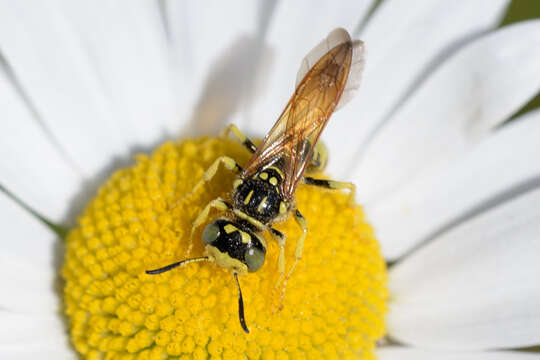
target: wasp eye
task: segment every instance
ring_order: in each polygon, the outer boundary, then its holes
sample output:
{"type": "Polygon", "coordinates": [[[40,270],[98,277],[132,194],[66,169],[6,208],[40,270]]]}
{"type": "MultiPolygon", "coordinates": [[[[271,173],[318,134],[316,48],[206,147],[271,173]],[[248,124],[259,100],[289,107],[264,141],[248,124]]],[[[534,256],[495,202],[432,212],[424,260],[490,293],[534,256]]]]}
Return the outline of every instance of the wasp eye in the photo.
{"type": "Polygon", "coordinates": [[[219,236],[220,230],[218,225],[214,222],[206,226],[203,232],[202,237],[203,243],[206,245],[210,244],[216,240],[219,236]]]}
{"type": "Polygon", "coordinates": [[[247,249],[245,253],[245,262],[248,267],[248,271],[250,272],[254,272],[261,268],[264,263],[265,259],[265,253],[259,249],[258,248],[250,247],[252,248],[247,249]]]}

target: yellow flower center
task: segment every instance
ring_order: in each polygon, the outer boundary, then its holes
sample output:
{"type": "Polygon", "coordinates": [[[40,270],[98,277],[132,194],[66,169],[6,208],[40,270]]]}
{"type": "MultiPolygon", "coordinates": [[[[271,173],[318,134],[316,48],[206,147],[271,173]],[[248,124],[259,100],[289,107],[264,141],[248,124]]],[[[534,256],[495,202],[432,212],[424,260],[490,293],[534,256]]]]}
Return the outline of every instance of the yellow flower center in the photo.
{"type": "MultiPolygon", "coordinates": [[[[65,280],[65,311],[69,319],[71,340],[78,352],[88,359],[321,359],[372,358],[376,340],[383,336],[387,294],[385,265],[371,227],[365,222],[361,207],[348,208],[346,193],[326,191],[311,186],[300,185],[296,195],[297,205],[308,221],[309,228],[302,258],[287,285],[283,299],[275,287],[279,274],[277,264],[279,248],[269,235],[266,262],[260,270],[240,277],[249,334],[243,332],[238,319],[237,287],[230,271],[211,263],[193,263],[159,275],[145,275],[145,270],[154,269],[185,258],[193,221],[208,202],[220,196],[225,198],[232,188],[234,175],[220,169],[215,178],[190,197],[186,197],[211,163],[219,156],[228,155],[245,165],[250,154],[237,143],[223,139],[204,138],[161,145],[151,156],[138,155],[135,165],[118,171],[104,184],[79,219],[78,225],[67,237],[67,249],[62,274],[65,280]]],[[[295,247],[300,231],[294,220],[290,219],[275,226],[287,235],[286,265],[292,265],[295,247]]],[[[203,255],[200,228],[195,234],[191,257],[203,255]]],[[[222,215],[213,210],[208,222],[222,215]]]]}

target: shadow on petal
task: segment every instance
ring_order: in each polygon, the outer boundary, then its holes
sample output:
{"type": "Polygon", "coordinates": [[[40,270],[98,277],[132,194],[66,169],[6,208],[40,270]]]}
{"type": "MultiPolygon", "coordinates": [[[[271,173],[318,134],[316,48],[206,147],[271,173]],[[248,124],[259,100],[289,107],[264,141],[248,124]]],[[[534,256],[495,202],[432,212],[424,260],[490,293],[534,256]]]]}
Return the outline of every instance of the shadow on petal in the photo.
{"type": "Polygon", "coordinates": [[[244,110],[248,117],[249,110],[254,101],[262,91],[266,83],[268,70],[271,64],[271,50],[267,47],[257,38],[243,35],[238,38],[215,60],[207,77],[206,82],[190,120],[181,132],[182,136],[189,135],[203,135],[214,134],[224,127],[229,119],[240,110],[244,110]]]}

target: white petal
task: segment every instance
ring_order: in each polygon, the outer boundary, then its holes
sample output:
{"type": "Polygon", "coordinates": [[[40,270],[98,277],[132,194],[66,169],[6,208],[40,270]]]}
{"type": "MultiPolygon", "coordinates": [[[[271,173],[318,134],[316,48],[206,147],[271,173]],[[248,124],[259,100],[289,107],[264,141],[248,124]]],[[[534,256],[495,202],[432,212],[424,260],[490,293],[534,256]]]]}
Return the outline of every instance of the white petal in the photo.
{"type": "Polygon", "coordinates": [[[105,93],[88,54],[81,40],[54,2],[24,2],[0,2],[0,49],[22,85],[23,90],[34,105],[44,125],[64,152],[69,154],[86,175],[94,175],[103,169],[105,165],[109,165],[114,155],[123,155],[127,148],[129,136],[126,135],[125,123],[117,122],[108,104],[105,93]]]}
{"type": "Polygon", "coordinates": [[[58,291],[58,273],[51,268],[45,268],[37,266],[23,257],[3,254],[0,255],[0,270],[4,274],[11,274],[2,279],[2,296],[0,300],[0,309],[7,311],[30,315],[55,314],[61,309],[60,294],[58,291]]]}
{"type": "Polygon", "coordinates": [[[267,90],[255,105],[252,118],[247,119],[246,128],[259,135],[264,135],[276,120],[294,91],[294,87],[297,71],[305,55],[317,44],[327,36],[328,32],[337,27],[342,27],[352,33],[372,3],[372,0],[356,1],[338,1],[340,2],[303,0],[291,2],[279,2],[272,18],[267,38],[267,43],[274,51],[271,67],[267,70],[269,77],[267,90]]]}
{"type": "MultiPolygon", "coordinates": [[[[96,69],[95,76],[99,77],[108,101],[115,115],[114,121],[123,124],[122,128],[130,141],[140,146],[154,143],[162,138],[169,129],[178,131],[183,121],[175,116],[173,95],[172,91],[170,55],[165,30],[157,2],[125,0],[99,3],[80,1],[62,0],[62,9],[66,18],[83,43],[96,69]]],[[[179,96],[179,105],[185,105],[179,96]]]]}
{"type": "Polygon", "coordinates": [[[59,309],[59,299],[55,289],[58,273],[56,264],[60,262],[60,248],[57,237],[50,229],[37,220],[0,191],[0,216],[3,220],[3,235],[2,248],[0,254],[0,274],[10,274],[2,277],[2,289],[0,299],[0,309],[8,311],[16,311],[22,313],[53,314],[59,309]]]}
{"type": "Polygon", "coordinates": [[[536,188],[463,223],[440,236],[405,259],[390,270],[390,289],[392,300],[387,321],[389,335],[400,342],[423,347],[453,349],[478,349],[526,347],[538,344],[538,330],[540,326],[540,289],[538,285],[540,240],[540,188],[536,188]]]}
{"type": "Polygon", "coordinates": [[[355,99],[343,109],[329,125],[324,135],[330,144],[331,154],[336,154],[329,163],[329,172],[339,176],[351,175],[354,164],[358,163],[360,149],[375,129],[389,117],[392,111],[416,89],[419,83],[447,53],[461,43],[498,25],[509,1],[505,0],[456,1],[436,0],[421,0],[411,1],[387,0],[382,3],[368,23],[366,29],[359,35],[353,35],[365,42],[367,51],[366,58],[366,66],[360,90],[355,99]]]}
{"type": "Polygon", "coordinates": [[[13,201],[0,191],[0,216],[2,219],[2,231],[4,235],[8,235],[2,243],[2,253],[8,252],[12,255],[24,258],[29,262],[41,267],[53,267],[52,253],[57,239],[57,235],[45,225],[28,212],[13,201]]]}
{"type": "Polygon", "coordinates": [[[0,349],[0,358],[8,360],[24,360],[47,359],[61,360],[62,359],[74,359],[75,355],[74,351],[67,346],[63,347],[52,348],[56,345],[49,345],[45,349],[41,347],[36,347],[32,349],[22,346],[17,349],[0,349]]]}
{"type": "Polygon", "coordinates": [[[219,131],[227,122],[231,122],[231,117],[250,100],[249,91],[255,80],[256,69],[264,50],[264,36],[271,11],[264,11],[273,6],[270,2],[256,1],[212,1],[212,3],[196,1],[173,1],[165,1],[166,13],[175,59],[177,73],[176,78],[181,92],[180,97],[184,98],[188,105],[183,109],[182,116],[189,117],[190,123],[184,132],[207,133],[219,131]]]}
{"type": "Polygon", "coordinates": [[[51,140],[49,136],[22,100],[6,77],[4,73],[0,71],[0,118],[4,119],[0,123],[0,153],[2,157],[0,164],[0,183],[20,198],[24,202],[35,210],[53,221],[59,221],[63,220],[70,207],[72,199],[82,184],[82,178],[65,156],[51,140]]]}
{"type": "Polygon", "coordinates": [[[540,21],[530,21],[503,28],[470,44],[453,56],[438,69],[380,131],[363,155],[363,161],[356,174],[359,190],[359,196],[363,201],[371,202],[380,200],[422,173],[440,170],[459,155],[465,152],[536,94],[540,86],[540,21]]]}
{"type": "Polygon", "coordinates": [[[435,351],[397,347],[377,349],[377,356],[379,360],[464,360],[527,360],[538,359],[539,355],[531,353],[505,351],[493,352],[459,352],[435,351]]]}
{"type": "Polygon", "coordinates": [[[40,348],[47,350],[57,349],[61,353],[69,351],[65,326],[60,315],[41,316],[35,315],[30,316],[10,313],[4,311],[0,311],[0,321],[3,325],[0,329],[0,354],[4,351],[9,352],[21,351],[23,347],[30,351],[34,351],[40,348]]]}
{"type": "Polygon", "coordinates": [[[416,244],[480,206],[517,187],[540,176],[540,162],[534,159],[540,159],[540,109],[519,118],[498,130],[469,153],[441,172],[434,175],[421,176],[415,181],[408,183],[394,195],[366,209],[370,221],[374,226],[380,240],[386,258],[394,259],[400,256],[416,244]]]}

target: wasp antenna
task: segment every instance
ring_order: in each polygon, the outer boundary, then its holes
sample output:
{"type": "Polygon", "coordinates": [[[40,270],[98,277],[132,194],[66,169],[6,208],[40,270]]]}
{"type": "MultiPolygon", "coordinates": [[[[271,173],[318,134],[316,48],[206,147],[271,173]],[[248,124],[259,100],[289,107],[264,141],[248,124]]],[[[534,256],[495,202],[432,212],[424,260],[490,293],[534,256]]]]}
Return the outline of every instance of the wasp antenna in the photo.
{"type": "Polygon", "coordinates": [[[246,324],[244,314],[244,308],[243,299],[239,282],[238,278],[237,273],[234,273],[234,278],[235,278],[238,289],[239,298],[238,299],[238,304],[239,308],[238,308],[240,324],[244,331],[249,334],[249,330],[246,324]]]}
{"type": "Polygon", "coordinates": [[[145,270],[146,274],[154,275],[156,274],[160,274],[164,272],[166,272],[175,268],[182,265],[194,262],[207,261],[208,261],[208,257],[203,257],[199,258],[196,258],[183,260],[175,263],[170,264],[164,267],[152,270],[145,270]]]}

